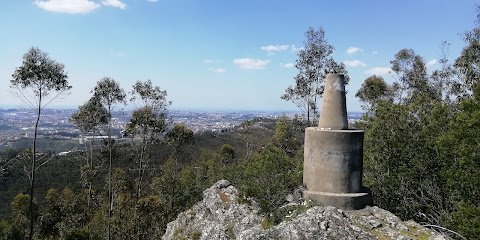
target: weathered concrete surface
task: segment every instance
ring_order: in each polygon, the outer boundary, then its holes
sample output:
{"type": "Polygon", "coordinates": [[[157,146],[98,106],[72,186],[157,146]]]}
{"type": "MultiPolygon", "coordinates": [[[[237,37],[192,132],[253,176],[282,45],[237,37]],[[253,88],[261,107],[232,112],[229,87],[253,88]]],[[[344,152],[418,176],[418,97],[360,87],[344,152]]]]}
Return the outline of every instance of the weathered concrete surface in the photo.
{"type": "Polygon", "coordinates": [[[309,199],[314,200],[324,205],[332,206],[343,209],[360,209],[372,204],[371,192],[362,186],[363,158],[363,142],[364,132],[361,130],[349,130],[348,125],[344,81],[344,76],[341,74],[327,74],[326,83],[319,123],[318,127],[310,127],[305,129],[304,160],[304,164],[303,181],[306,188],[304,195],[305,199],[309,199]]]}
{"type": "Polygon", "coordinates": [[[346,106],[346,102],[344,80],[344,74],[327,74],[325,88],[323,96],[322,106],[321,110],[322,114],[320,116],[318,127],[321,128],[336,130],[348,129],[348,122],[346,106]]]}
{"type": "Polygon", "coordinates": [[[287,240],[336,239],[413,239],[445,240],[442,236],[412,221],[404,222],[388,211],[375,207],[367,207],[361,210],[345,211],[329,206],[317,206],[309,209],[290,220],[268,229],[263,229],[260,224],[265,218],[258,214],[259,209],[255,204],[247,205],[238,203],[238,190],[227,181],[221,180],[208,189],[204,191],[204,199],[196,204],[190,209],[178,215],[177,219],[169,223],[165,235],[161,238],[165,240],[178,239],[206,239],[211,240],[242,239],[246,240],[255,239],[283,239],[287,240]]]}
{"type": "Polygon", "coordinates": [[[362,181],[363,159],[363,137],[364,135],[362,130],[325,130],[315,127],[306,128],[305,136],[304,155],[304,180],[307,190],[312,191],[336,193],[357,193],[361,191],[362,181]]]}
{"type": "Polygon", "coordinates": [[[371,192],[367,189],[365,187],[363,192],[355,193],[333,193],[327,192],[307,191],[309,190],[303,192],[305,199],[309,200],[313,200],[326,206],[334,206],[341,209],[348,210],[356,210],[364,208],[369,205],[372,205],[372,201],[371,192]]]}

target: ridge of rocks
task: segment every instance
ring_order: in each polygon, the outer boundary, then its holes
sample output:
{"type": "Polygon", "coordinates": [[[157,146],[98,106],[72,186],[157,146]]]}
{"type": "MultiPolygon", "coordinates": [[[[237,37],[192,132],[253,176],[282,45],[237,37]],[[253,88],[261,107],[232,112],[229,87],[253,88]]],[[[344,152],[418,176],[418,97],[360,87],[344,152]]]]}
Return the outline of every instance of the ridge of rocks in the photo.
{"type": "MultiPolygon", "coordinates": [[[[243,240],[258,239],[293,239],[297,240],[310,239],[392,239],[403,240],[412,239],[445,240],[443,236],[412,221],[403,221],[393,214],[381,208],[368,206],[362,210],[346,211],[329,206],[314,206],[297,215],[293,214],[289,221],[284,221],[277,225],[267,229],[262,228],[265,217],[259,214],[259,208],[255,203],[251,204],[239,203],[238,190],[226,180],[220,180],[211,187],[203,192],[204,199],[197,203],[190,209],[179,214],[175,220],[169,223],[162,239],[166,240],[175,239],[210,239],[214,240],[239,239],[243,240]]],[[[300,205],[297,203],[291,203],[287,206],[300,205]]]]}

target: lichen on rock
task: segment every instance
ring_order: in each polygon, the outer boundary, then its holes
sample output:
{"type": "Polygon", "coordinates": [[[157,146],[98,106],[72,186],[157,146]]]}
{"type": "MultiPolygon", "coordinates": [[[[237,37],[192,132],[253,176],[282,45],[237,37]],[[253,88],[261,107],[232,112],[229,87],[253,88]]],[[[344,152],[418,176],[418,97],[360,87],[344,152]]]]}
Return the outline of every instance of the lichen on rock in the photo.
{"type": "Polygon", "coordinates": [[[317,239],[427,239],[443,240],[442,236],[428,229],[413,221],[404,222],[393,214],[381,208],[368,206],[363,210],[345,211],[329,206],[314,206],[288,221],[284,221],[277,225],[267,229],[263,229],[261,224],[265,219],[259,212],[259,208],[254,204],[244,204],[238,202],[238,190],[226,180],[220,180],[211,187],[203,192],[204,199],[197,203],[190,209],[179,214],[176,220],[169,223],[162,239],[166,240],[175,239],[210,239],[214,240],[239,239],[243,240],[258,239],[294,239],[298,240],[317,239]]]}

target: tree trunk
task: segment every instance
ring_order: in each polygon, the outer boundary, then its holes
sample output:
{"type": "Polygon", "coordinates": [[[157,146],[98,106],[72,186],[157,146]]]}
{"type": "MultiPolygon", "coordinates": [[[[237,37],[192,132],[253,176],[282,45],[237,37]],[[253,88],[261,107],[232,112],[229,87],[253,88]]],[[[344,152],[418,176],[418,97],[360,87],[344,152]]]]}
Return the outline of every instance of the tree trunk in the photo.
{"type": "Polygon", "coordinates": [[[109,118],[108,135],[108,139],[109,159],[109,166],[108,187],[108,205],[109,203],[108,212],[108,240],[111,240],[111,227],[112,207],[112,188],[111,184],[112,176],[112,158],[111,129],[111,109],[110,104],[108,109],[110,120],[109,118]]]}
{"type": "Polygon", "coordinates": [[[30,223],[29,240],[33,240],[34,226],[34,215],[33,206],[34,184],[35,177],[36,159],[36,146],[37,132],[41,111],[41,99],[42,94],[40,89],[40,94],[38,106],[37,111],[37,118],[35,123],[34,136],[33,144],[32,163],[31,175],[30,184],[30,199],[29,203],[30,219],[30,223]]]}
{"type": "MultiPolygon", "coordinates": [[[[171,214],[170,212],[169,216],[173,214],[174,214],[174,208],[175,204],[174,203],[175,199],[176,181],[176,177],[177,163],[178,165],[177,158],[177,153],[176,155],[177,150],[175,146],[174,151],[174,153],[175,163],[172,175],[172,188],[171,205],[171,210],[170,208],[171,214]]],[[[169,219],[170,222],[173,219],[169,219]]]]}

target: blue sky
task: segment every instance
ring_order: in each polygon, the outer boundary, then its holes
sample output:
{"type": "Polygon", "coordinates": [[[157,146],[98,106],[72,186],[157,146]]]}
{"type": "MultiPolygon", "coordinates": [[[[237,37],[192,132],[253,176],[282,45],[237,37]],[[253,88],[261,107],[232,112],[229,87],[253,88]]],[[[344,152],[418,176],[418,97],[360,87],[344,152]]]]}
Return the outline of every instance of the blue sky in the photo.
{"type": "Polygon", "coordinates": [[[148,79],[168,92],[168,98],[173,101],[172,109],[275,110],[285,111],[298,110],[294,104],[280,99],[286,88],[294,83],[294,77],[298,71],[294,66],[298,49],[303,46],[304,32],[310,27],[324,29],[329,43],[335,47],[334,60],[346,63],[351,79],[347,96],[347,110],[360,111],[362,107],[354,95],[364,80],[373,74],[382,75],[388,81],[392,81],[392,77],[386,73],[395,54],[403,48],[411,48],[429,63],[429,72],[438,66],[441,41],[450,42],[450,61],[454,61],[465,45],[460,34],[475,27],[477,0],[416,0],[394,1],[379,0],[323,1],[247,0],[242,1],[224,0],[41,0],[0,0],[0,88],[1,106],[18,107],[22,103],[10,93],[9,86],[12,72],[21,65],[23,55],[30,47],[35,46],[48,53],[52,59],[64,64],[73,88],[71,94],[60,101],[49,105],[75,108],[87,101],[93,88],[98,80],[105,76],[114,78],[128,92],[135,81],[148,79]]]}

